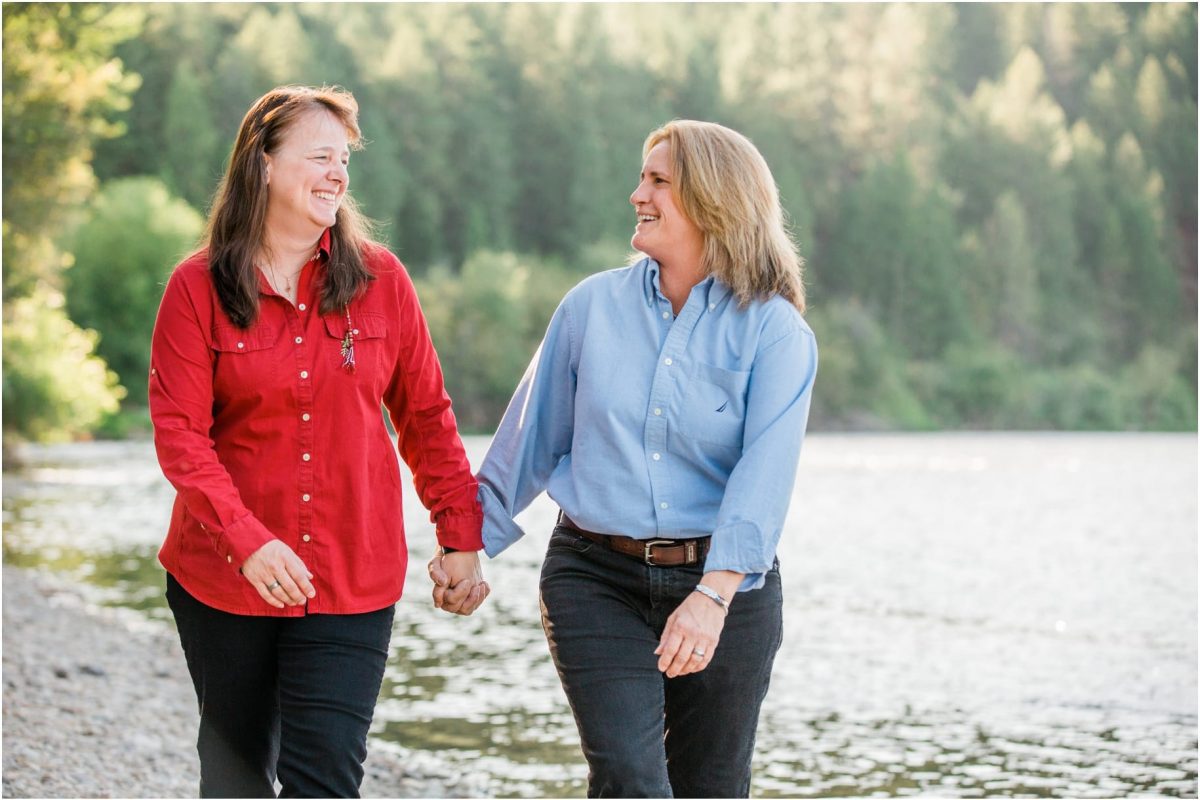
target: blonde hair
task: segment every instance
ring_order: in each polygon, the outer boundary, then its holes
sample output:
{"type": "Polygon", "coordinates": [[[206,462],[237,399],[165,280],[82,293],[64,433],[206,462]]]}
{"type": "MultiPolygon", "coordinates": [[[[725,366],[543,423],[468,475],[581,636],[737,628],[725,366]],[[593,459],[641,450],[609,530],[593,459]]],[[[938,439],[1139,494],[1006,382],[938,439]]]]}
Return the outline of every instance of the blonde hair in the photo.
{"type": "Polygon", "coordinates": [[[749,139],[736,131],[714,123],[676,119],[649,134],[643,147],[643,158],[660,142],[668,142],[672,167],[672,187],[682,210],[704,235],[702,268],[728,285],[743,307],[752,300],[780,295],[804,312],[803,260],[792,236],[788,232],[776,185],[767,163],[749,139]]]}

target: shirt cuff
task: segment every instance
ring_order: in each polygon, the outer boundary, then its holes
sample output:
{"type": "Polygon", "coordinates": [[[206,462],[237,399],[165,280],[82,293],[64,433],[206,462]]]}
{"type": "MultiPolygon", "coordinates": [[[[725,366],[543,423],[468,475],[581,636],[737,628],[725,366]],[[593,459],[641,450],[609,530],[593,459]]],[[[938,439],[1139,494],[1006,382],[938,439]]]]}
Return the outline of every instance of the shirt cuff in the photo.
{"type": "Polygon", "coordinates": [[[517,525],[493,491],[480,480],[478,498],[483,510],[484,516],[482,536],[484,549],[489,558],[494,558],[525,535],[523,529],[517,525]]]}
{"type": "Polygon", "coordinates": [[[755,523],[748,521],[738,521],[721,526],[713,533],[711,546],[705,561],[704,571],[726,570],[745,574],[738,591],[747,591],[760,588],[765,582],[765,574],[773,567],[774,553],[768,554],[764,552],[763,536],[755,523]]]}
{"type": "Polygon", "coordinates": [[[478,513],[454,513],[446,511],[441,514],[436,523],[436,537],[439,544],[460,551],[477,551],[483,548],[481,533],[482,521],[482,515],[478,513]]]}
{"type": "Polygon", "coordinates": [[[248,513],[230,525],[214,539],[217,551],[234,569],[240,569],[245,560],[267,543],[277,538],[252,514],[248,513]]]}

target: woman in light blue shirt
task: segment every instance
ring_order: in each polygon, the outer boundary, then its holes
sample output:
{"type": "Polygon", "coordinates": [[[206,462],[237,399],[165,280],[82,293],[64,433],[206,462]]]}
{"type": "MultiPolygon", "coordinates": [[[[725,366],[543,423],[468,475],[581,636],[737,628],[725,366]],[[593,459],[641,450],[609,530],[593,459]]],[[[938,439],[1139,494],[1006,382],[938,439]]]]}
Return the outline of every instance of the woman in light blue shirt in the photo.
{"type": "Polygon", "coordinates": [[[524,534],[512,519],[544,490],[563,509],[549,545],[540,580],[544,629],[590,765],[589,797],[748,797],[755,728],[782,633],[780,577],[775,552],[790,500],[816,372],[817,354],[813,333],[803,319],[802,260],[785,228],[774,179],[757,149],[742,134],[712,123],[675,120],[647,137],[640,181],[630,198],[638,219],[631,245],[646,256],[632,265],[590,276],[567,294],[513,397],[479,473],[486,553],[494,557],[524,534]]]}

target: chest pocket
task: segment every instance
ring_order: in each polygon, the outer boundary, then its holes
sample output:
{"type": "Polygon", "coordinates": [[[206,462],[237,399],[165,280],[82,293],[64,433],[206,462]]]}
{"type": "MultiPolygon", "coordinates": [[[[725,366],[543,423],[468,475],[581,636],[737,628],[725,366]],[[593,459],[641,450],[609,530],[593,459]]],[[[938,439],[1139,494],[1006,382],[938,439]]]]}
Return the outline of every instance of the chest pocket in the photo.
{"type": "MultiPolygon", "coordinates": [[[[356,312],[352,311],[350,332],[353,339],[354,375],[364,378],[389,378],[391,371],[387,351],[387,320],[383,315],[370,312],[356,312]]],[[[323,318],[326,331],[326,356],[338,373],[349,374],[342,368],[343,362],[342,345],[346,338],[348,326],[345,315],[327,314],[323,318]]]]}
{"type": "Polygon", "coordinates": [[[278,338],[278,331],[262,324],[255,325],[248,329],[243,329],[233,325],[215,325],[212,334],[212,348],[215,354],[214,373],[214,391],[219,395],[245,394],[260,389],[273,381],[277,367],[277,360],[272,352],[278,338]]]}
{"type": "Polygon", "coordinates": [[[746,398],[750,373],[725,369],[698,362],[683,388],[678,415],[679,431],[684,437],[711,445],[740,450],[742,446],[746,408],[746,398]]]}

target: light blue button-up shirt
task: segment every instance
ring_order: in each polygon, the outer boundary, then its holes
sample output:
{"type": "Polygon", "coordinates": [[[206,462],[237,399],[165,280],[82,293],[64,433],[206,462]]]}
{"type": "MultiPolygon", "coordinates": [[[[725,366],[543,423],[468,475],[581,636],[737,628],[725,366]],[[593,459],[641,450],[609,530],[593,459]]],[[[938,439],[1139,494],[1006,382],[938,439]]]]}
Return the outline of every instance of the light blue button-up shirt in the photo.
{"type": "Polygon", "coordinates": [[[566,294],[513,397],[479,471],[480,497],[485,516],[483,537],[486,553],[494,557],[525,534],[512,519],[544,490],[576,524],[586,529],[644,539],[713,536],[704,569],[746,573],[741,590],[757,588],[771,567],[790,500],[817,367],[815,336],[794,306],[780,296],[740,308],[727,285],[710,276],[694,287],[677,318],[659,286],[659,264],[648,257],[631,266],[590,276],[566,294]]]}

